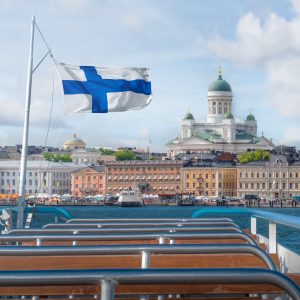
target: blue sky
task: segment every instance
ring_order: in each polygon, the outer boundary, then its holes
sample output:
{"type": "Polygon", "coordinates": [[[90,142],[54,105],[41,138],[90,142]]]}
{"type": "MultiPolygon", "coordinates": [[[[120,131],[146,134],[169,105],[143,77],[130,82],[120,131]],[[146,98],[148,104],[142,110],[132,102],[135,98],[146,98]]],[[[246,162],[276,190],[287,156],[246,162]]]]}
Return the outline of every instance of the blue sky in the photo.
{"type": "MultiPolygon", "coordinates": [[[[218,65],[222,65],[223,77],[231,84],[234,95],[234,116],[243,120],[251,110],[258,122],[258,131],[276,142],[300,146],[300,111],[299,107],[300,95],[299,75],[300,71],[300,0],[209,0],[64,0],[34,1],[0,0],[1,71],[0,76],[0,145],[21,144],[25,97],[25,91],[31,15],[35,14],[37,22],[51,48],[56,59],[69,64],[124,67],[128,66],[149,67],[153,90],[153,102],[143,110],[123,113],[64,115],[62,90],[57,72],[54,69],[54,100],[52,121],[47,145],[59,146],[75,132],[91,147],[96,146],[114,147],[121,146],[147,147],[150,138],[152,151],[165,151],[165,142],[177,136],[183,116],[189,109],[198,121],[204,120],[207,112],[207,87],[217,76],[218,65]]],[[[50,112],[52,85],[53,62],[48,58],[34,74],[29,144],[44,145],[50,112]]],[[[37,33],[34,54],[36,63],[46,50],[37,33]]]]}

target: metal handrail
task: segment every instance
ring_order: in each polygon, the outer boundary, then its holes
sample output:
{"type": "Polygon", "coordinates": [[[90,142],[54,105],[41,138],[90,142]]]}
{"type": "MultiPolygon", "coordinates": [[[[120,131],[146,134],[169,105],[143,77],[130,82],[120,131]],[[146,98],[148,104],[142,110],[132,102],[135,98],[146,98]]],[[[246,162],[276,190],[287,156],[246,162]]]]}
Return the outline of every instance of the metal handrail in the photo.
{"type": "Polygon", "coordinates": [[[0,286],[30,286],[34,285],[45,286],[89,284],[102,285],[101,292],[101,300],[112,300],[114,297],[114,287],[116,283],[121,284],[170,284],[183,283],[206,284],[270,284],[278,287],[288,293],[293,300],[300,300],[300,288],[295,282],[286,276],[276,271],[260,269],[172,269],[168,270],[162,269],[114,269],[92,270],[66,270],[44,271],[0,271],[0,286]]]}
{"type": "Polygon", "coordinates": [[[144,232],[213,232],[211,231],[218,232],[224,232],[224,231],[228,232],[232,231],[233,232],[243,232],[242,229],[235,227],[198,227],[194,226],[192,227],[157,227],[129,228],[80,228],[76,227],[72,228],[53,228],[47,229],[49,228],[35,229],[14,229],[5,233],[8,234],[53,234],[57,233],[64,234],[90,234],[88,233],[97,234],[117,233],[144,232]]]}
{"type": "MultiPolygon", "coordinates": [[[[103,223],[126,222],[124,223],[132,222],[130,223],[139,222],[161,222],[159,223],[166,222],[195,222],[195,218],[156,218],[134,219],[122,218],[118,219],[114,218],[110,219],[103,219],[93,218],[89,219],[81,218],[72,218],[74,219],[67,220],[66,223],[93,223],[91,222],[99,223],[103,223]]],[[[214,221],[224,221],[233,222],[233,220],[229,218],[202,218],[198,220],[199,222],[214,221]]]]}
{"type": "Polygon", "coordinates": [[[239,207],[235,208],[222,208],[210,207],[209,209],[205,209],[205,208],[195,211],[192,216],[194,218],[202,217],[203,215],[207,213],[212,214],[249,214],[252,216],[269,220],[271,222],[284,225],[298,229],[300,229],[300,217],[290,215],[286,215],[267,211],[266,210],[262,210],[250,208],[243,208],[239,207]]]}
{"type": "Polygon", "coordinates": [[[0,256],[55,256],[62,255],[66,256],[83,255],[115,255],[142,254],[146,251],[149,255],[154,254],[252,254],[258,257],[266,264],[268,268],[275,271],[276,267],[269,255],[260,248],[252,245],[234,244],[225,244],[221,245],[219,244],[192,244],[186,245],[180,244],[178,245],[122,245],[88,246],[42,246],[38,247],[22,246],[8,246],[0,247],[0,256]]]}
{"type": "Polygon", "coordinates": [[[4,235],[0,235],[0,242],[6,242],[29,241],[36,240],[39,245],[41,241],[104,241],[102,240],[108,241],[141,240],[167,239],[171,240],[182,239],[197,239],[242,239],[248,243],[252,245],[256,245],[255,241],[249,236],[244,233],[239,233],[233,232],[235,233],[173,233],[155,234],[151,233],[139,234],[126,234],[104,235],[57,235],[4,235]]]}
{"type": "Polygon", "coordinates": [[[199,226],[232,226],[239,227],[233,222],[226,221],[202,222],[195,221],[186,223],[182,222],[146,222],[130,222],[124,223],[121,222],[109,223],[59,223],[47,224],[42,227],[45,228],[75,228],[73,227],[80,228],[116,228],[139,227],[151,227],[174,226],[182,227],[199,226]]]}

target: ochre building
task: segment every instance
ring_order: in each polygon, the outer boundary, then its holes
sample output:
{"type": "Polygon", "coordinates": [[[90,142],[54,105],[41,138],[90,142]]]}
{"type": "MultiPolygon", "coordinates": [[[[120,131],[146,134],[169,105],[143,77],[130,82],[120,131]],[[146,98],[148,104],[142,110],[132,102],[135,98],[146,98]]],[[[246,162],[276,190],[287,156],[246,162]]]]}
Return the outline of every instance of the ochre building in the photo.
{"type": "Polygon", "coordinates": [[[237,174],[235,166],[200,166],[198,167],[186,167],[182,169],[182,186],[183,192],[196,195],[195,196],[237,196],[237,174]]]}

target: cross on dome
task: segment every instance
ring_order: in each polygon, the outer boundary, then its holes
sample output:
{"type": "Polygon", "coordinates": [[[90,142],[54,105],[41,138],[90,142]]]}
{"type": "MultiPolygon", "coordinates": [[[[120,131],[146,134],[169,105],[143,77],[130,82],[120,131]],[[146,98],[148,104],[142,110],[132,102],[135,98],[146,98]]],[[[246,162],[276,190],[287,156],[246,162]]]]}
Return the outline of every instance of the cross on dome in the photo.
{"type": "Polygon", "coordinates": [[[221,65],[219,65],[218,70],[218,79],[222,79],[222,69],[221,65]]]}

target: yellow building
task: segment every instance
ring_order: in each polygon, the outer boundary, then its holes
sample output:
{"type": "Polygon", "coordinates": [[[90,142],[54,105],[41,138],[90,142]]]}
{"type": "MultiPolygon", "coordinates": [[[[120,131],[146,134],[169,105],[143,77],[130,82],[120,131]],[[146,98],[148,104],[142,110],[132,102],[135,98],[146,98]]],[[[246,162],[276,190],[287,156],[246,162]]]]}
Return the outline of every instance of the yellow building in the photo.
{"type": "Polygon", "coordinates": [[[196,196],[236,196],[237,192],[237,172],[235,166],[199,166],[197,167],[184,167],[182,170],[182,188],[183,192],[193,194],[196,196]]]}

